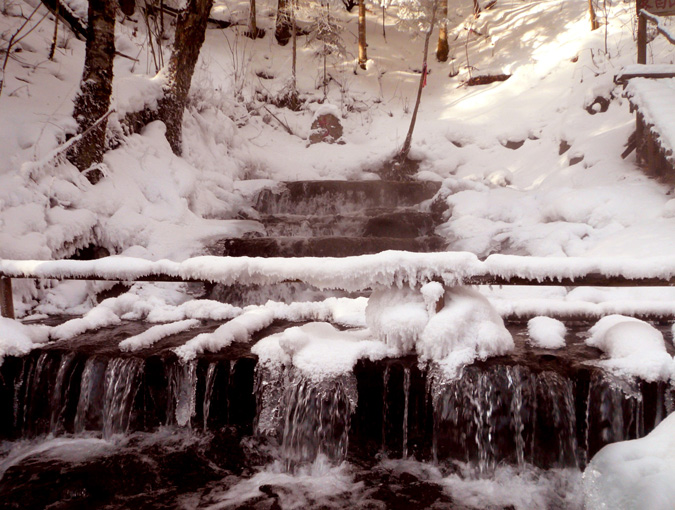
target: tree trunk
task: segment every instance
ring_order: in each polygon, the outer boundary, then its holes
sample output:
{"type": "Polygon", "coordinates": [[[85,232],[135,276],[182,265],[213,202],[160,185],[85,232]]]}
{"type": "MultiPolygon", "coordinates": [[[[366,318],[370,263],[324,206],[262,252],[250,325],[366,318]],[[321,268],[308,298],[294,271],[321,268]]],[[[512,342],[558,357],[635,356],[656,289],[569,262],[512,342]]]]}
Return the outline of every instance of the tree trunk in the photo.
{"type": "Polygon", "coordinates": [[[397,158],[399,162],[405,161],[408,157],[411,146],[413,132],[415,125],[422,94],[423,87],[425,86],[426,77],[427,61],[429,44],[435,23],[436,17],[436,11],[438,7],[439,0],[434,0],[432,8],[433,12],[432,13],[430,26],[425,36],[423,59],[423,70],[420,77],[416,100],[409,128],[406,138],[397,158]]]}
{"type": "Polygon", "coordinates": [[[446,62],[449,55],[449,47],[447,33],[447,25],[448,9],[447,0],[439,0],[442,2],[441,7],[441,14],[442,20],[439,29],[439,37],[436,50],[436,57],[439,62],[446,62]]]}
{"type": "Polygon", "coordinates": [[[366,68],[367,57],[366,28],[366,17],[365,0],[359,0],[358,7],[358,54],[359,52],[358,62],[361,68],[365,70],[366,68]]]}
{"type": "Polygon", "coordinates": [[[275,32],[275,37],[279,45],[284,46],[288,43],[292,36],[292,32],[290,10],[291,7],[290,3],[294,0],[278,0],[277,14],[275,32]]]}
{"type": "MultiPolygon", "coordinates": [[[[114,32],[116,2],[104,0],[89,0],[88,15],[88,33],[86,43],[84,68],[79,92],[74,101],[74,117],[78,124],[78,135],[85,132],[109,111],[113,77],[113,62],[115,54],[114,32]]],[[[101,162],[105,151],[106,131],[107,122],[103,121],[87,133],[67,154],[68,159],[82,172],[101,162]]],[[[87,177],[92,181],[98,181],[100,174],[92,173],[87,177]]]]}
{"type": "Polygon", "coordinates": [[[589,13],[591,26],[591,31],[593,31],[599,28],[599,24],[593,3],[593,0],[588,0],[589,9],[589,13]]]}
{"type": "Polygon", "coordinates": [[[158,110],[158,118],[166,124],[166,137],[174,153],[180,155],[182,151],[182,119],[187,100],[193,74],[205,36],[207,23],[213,0],[188,0],[186,8],[179,14],[177,18],[173,50],[168,64],[167,79],[163,98],[159,101],[158,110]]]}
{"type": "Polygon", "coordinates": [[[256,17],[256,0],[250,0],[249,24],[248,29],[248,37],[254,40],[257,38],[258,34],[257,24],[256,17]]]}

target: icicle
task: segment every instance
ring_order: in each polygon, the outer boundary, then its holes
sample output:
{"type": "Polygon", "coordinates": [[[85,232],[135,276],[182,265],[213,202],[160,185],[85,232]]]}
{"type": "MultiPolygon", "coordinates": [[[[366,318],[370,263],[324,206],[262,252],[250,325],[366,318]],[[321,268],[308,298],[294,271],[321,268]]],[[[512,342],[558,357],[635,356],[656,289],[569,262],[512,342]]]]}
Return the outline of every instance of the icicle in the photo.
{"type": "Polygon", "coordinates": [[[174,370],[172,371],[171,392],[173,397],[174,413],[176,424],[181,427],[191,427],[191,418],[195,416],[196,412],[196,389],[197,377],[196,370],[198,361],[194,360],[187,363],[174,366],[174,370]]]}

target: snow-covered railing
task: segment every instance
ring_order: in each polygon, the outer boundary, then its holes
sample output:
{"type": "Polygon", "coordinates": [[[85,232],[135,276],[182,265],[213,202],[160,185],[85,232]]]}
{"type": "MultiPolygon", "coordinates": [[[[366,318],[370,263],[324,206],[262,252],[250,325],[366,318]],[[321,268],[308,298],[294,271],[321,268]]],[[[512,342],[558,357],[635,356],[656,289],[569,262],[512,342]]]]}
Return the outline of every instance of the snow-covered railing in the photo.
{"type": "Polygon", "coordinates": [[[269,285],[290,281],[303,282],[321,289],[338,289],[354,291],[383,287],[419,286],[430,281],[439,281],[448,286],[464,285],[599,286],[621,287],[634,286],[675,286],[675,256],[635,259],[618,257],[614,258],[535,257],[494,255],[480,261],[474,254],[464,252],[417,253],[394,251],[387,251],[378,254],[339,258],[264,258],[203,256],[176,262],[167,260],[151,261],[131,257],[115,256],[89,261],[62,260],[58,261],[23,260],[0,260],[0,306],[3,316],[13,316],[11,279],[18,278],[74,280],[182,282],[211,282],[229,285],[269,285]]]}
{"type": "MultiPolygon", "coordinates": [[[[637,64],[646,64],[646,57],[647,35],[646,27],[647,21],[654,23],[658,32],[666,38],[671,44],[675,44],[675,34],[671,33],[669,28],[665,23],[663,18],[647,11],[646,9],[638,9],[638,16],[637,43],[637,64]]],[[[672,15],[672,11],[664,14],[665,15],[672,15]]]]}

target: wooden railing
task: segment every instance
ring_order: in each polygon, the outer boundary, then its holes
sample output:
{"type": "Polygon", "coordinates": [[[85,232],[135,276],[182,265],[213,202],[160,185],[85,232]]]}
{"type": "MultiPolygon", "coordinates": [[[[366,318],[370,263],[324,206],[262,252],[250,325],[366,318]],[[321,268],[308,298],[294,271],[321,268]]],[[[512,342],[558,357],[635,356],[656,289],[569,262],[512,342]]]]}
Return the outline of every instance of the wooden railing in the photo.
{"type": "MultiPolygon", "coordinates": [[[[12,279],[116,281],[121,282],[205,282],[242,285],[262,285],[286,282],[301,282],[324,289],[366,290],[378,286],[418,285],[427,281],[435,280],[450,286],[454,285],[600,287],[660,287],[675,286],[675,257],[663,257],[648,259],[625,259],[549,258],[494,255],[483,261],[468,253],[447,252],[435,253],[385,252],[380,254],[340,258],[293,258],[289,259],[269,258],[199,257],[181,262],[163,261],[153,262],[125,257],[110,257],[93,261],[22,261],[0,260],[0,311],[2,316],[14,318],[12,279]]],[[[675,317],[675,301],[672,312],[665,315],[675,317]]]]}
{"type": "Polygon", "coordinates": [[[662,18],[649,12],[644,9],[638,9],[638,16],[637,41],[637,64],[646,64],[647,42],[647,20],[655,24],[658,32],[665,37],[671,44],[675,44],[675,38],[669,31],[663,22],[662,18]]]}

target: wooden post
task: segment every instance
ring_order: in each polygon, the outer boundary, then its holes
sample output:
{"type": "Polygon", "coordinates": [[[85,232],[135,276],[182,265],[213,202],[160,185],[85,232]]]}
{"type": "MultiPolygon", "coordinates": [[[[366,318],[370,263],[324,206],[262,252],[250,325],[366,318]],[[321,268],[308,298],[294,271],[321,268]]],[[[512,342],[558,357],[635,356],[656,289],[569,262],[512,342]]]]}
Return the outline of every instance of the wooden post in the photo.
{"type": "Polygon", "coordinates": [[[637,40],[637,64],[646,64],[646,60],[647,32],[647,22],[644,16],[640,15],[639,6],[637,15],[638,17],[637,40]]]}
{"type": "Polygon", "coordinates": [[[12,283],[10,278],[0,277],[0,316],[9,318],[14,319],[14,312],[12,288],[12,283]]]}

